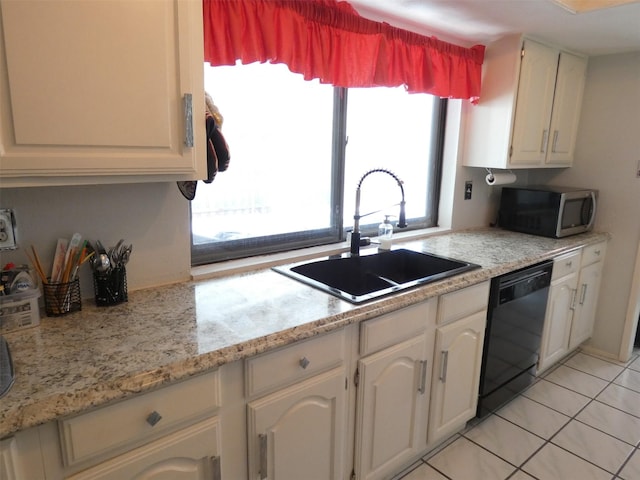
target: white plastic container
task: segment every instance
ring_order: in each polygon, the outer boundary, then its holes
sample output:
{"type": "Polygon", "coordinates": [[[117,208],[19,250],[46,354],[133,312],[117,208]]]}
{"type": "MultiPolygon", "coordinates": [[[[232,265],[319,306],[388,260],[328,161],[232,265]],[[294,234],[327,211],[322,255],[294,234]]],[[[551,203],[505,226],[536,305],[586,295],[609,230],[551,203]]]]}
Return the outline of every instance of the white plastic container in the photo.
{"type": "Polygon", "coordinates": [[[41,295],[40,290],[36,288],[17,293],[10,295],[0,296],[0,333],[4,333],[19,329],[32,327],[40,324],[40,314],[38,300],[41,295]]]}

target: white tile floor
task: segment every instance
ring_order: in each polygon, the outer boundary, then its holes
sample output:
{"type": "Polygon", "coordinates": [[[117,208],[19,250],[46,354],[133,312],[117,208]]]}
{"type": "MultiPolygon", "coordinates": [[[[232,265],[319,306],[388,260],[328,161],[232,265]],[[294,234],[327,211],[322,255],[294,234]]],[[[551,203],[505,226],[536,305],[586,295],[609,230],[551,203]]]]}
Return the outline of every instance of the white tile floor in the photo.
{"type": "Polygon", "coordinates": [[[640,350],[636,349],[630,363],[623,365],[579,352],[562,362],[519,396],[474,426],[451,438],[445,446],[428,455],[401,475],[396,480],[532,480],[600,480],[640,480],[640,350]]]}

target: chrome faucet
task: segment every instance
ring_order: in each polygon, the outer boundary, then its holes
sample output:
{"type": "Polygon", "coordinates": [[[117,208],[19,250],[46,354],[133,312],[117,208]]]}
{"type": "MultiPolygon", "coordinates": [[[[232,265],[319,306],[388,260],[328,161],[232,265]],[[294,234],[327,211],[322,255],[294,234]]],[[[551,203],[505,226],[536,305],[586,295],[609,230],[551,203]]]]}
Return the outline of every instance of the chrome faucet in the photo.
{"type": "Polygon", "coordinates": [[[403,182],[395,174],[388,170],[379,168],[380,169],[373,169],[365,173],[358,182],[356,192],[354,222],[354,227],[351,236],[351,245],[350,250],[351,256],[359,256],[361,234],[360,233],[360,219],[365,216],[369,215],[377,212],[371,212],[364,215],[360,215],[360,203],[361,187],[364,180],[370,174],[378,172],[385,173],[393,177],[400,188],[402,197],[400,204],[400,208],[399,219],[397,225],[400,228],[404,228],[407,226],[405,208],[405,199],[403,186],[403,182]]]}

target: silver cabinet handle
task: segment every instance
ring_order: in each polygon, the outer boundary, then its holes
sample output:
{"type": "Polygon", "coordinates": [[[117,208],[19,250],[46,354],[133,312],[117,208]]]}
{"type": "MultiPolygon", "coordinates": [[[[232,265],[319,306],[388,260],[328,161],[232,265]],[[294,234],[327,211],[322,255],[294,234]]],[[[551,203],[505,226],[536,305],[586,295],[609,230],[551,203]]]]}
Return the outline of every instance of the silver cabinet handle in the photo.
{"type": "Polygon", "coordinates": [[[448,365],[448,351],[441,351],[441,363],[440,374],[439,378],[442,382],[446,382],[447,371],[448,365]]]}
{"type": "Polygon", "coordinates": [[[541,142],[541,148],[540,152],[543,153],[545,153],[547,148],[548,136],[548,130],[544,129],[543,132],[541,142]]]}
{"type": "Polygon", "coordinates": [[[186,93],[183,98],[183,103],[185,126],[185,135],[184,142],[185,146],[190,148],[194,146],[193,116],[192,93],[186,93]]]}
{"type": "Polygon", "coordinates": [[[554,130],[554,134],[552,144],[552,152],[555,153],[556,151],[556,146],[559,134],[559,132],[558,130],[554,130]]]}
{"type": "Polygon", "coordinates": [[[310,363],[310,360],[307,359],[307,357],[303,357],[299,360],[299,364],[301,368],[306,369],[310,363]]]}
{"type": "Polygon", "coordinates": [[[162,416],[156,411],[154,411],[148,415],[146,419],[147,423],[153,427],[154,426],[162,419],[162,416]]]}
{"type": "Polygon", "coordinates": [[[567,267],[571,267],[572,265],[572,261],[567,261],[565,265],[567,267]]]}
{"type": "Polygon", "coordinates": [[[596,256],[600,256],[601,252],[601,250],[595,250],[594,253],[596,256]]]}
{"type": "Polygon", "coordinates": [[[259,476],[260,480],[264,480],[267,479],[267,434],[258,434],[259,444],[259,476]]]}
{"type": "Polygon", "coordinates": [[[221,471],[221,463],[220,456],[211,456],[210,459],[212,471],[212,480],[222,480],[221,471]]]}
{"type": "Polygon", "coordinates": [[[572,289],[572,298],[571,303],[569,308],[572,310],[575,310],[576,306],[575,304],[576,300],[577,293],[577,289],[572,289]]]}
{"type": "Polygon", "coordinates": [[[421,371],[420,383],[418,389],[419,394],[424,394],[426,390],[426,383],[427,365],[427,361],[425,360],[421,360],[417,362],[419,362],[421,371]]]}
{"type": "Polygon", "coordinates": [[[585,300],[588,286],[586,283],[583,283],[582,286],[580,300],[580,305],[583,305],[585,300]]]}

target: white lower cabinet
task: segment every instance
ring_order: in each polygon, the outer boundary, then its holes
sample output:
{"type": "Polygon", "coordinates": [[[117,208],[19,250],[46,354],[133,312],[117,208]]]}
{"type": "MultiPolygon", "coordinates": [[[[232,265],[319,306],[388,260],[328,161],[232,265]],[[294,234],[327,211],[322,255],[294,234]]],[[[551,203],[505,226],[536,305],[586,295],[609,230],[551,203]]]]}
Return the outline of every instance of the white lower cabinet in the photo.
{"type": "Polygon", "coordinates": [[[248,433],[249,479],[290,480],[300,479],[311,480],[343,479],[343,465],[345,453],[344,443],[346,430],[346,402],[345,373],[343,368],[336,369],[316,376],[297,384],[261,398],[248,404],[248,433]]]}
{"type": "Polygon", "coordinates": [[[354,468],[355,478],[370,480],[388,478],[425,450],[427,445],[427,425],[430,394],[431,360],[433,356],[433,348],[435,325],[435,300],[381,318],[388,321],[389,325],[395,327],[395,335],[403,336],[410,333],[418,323],[419,333],[412,338],[367,356],[358,361],[358,375],[356,415],[356,439],[354,468]],[[403,332],[403,321],[407,321],[409,329],[403,332]]]}
{"type": "Polygon", "coordinates": [[[71,480],[121,480],[125,479],[140,480],[221,480],[220,459],[220,434],[219,419],[215,417],[162,438],[145,446],[136,449],[67,478],[71,480]]]}
{"type": "Polygon", "coordinates": [[[586,264],[590,259],[591,250],[585,249],[576,292],[576,303],[569,345],[569,349],[574,349],[591,337],[594,327],[597,303],[600,286],[600,282],[603,266],[603,260],[606,244],[599,244],[593,249],[593,255],[597,256],[593,264],[586,264]]]}
{"type": "Polygon", "coordinates": [[[542,338],[540,356],[537,372],[542,373],[590,338],[593,332],[601,274],[606,247],[606,241],[555,258],[542,338]]]}
{"type": "Polygon", "coordinates": [[[447,325],[437,327],[432,388],[432,399],[429,423],[429,442],[433,443],[443,439],[463,427],[465,423],[476,415],[486,318],[487,297],[485,298],[484,309],[447,325]]]}
{"type": "Polygon", "coordinates": [[[0,479],[5,480],[43,480],[46,478],[37,428],[31,428],[26,430],[18,432],[10,437],[0,440],[0,479]]]}
{"type": "Polygon", "coordinates": [[[550,287],[544,326],[538,370],[539,374],[554,364],[568,353],[576,288],[578,279],[575,272],[553,281],[550,287]]]}

